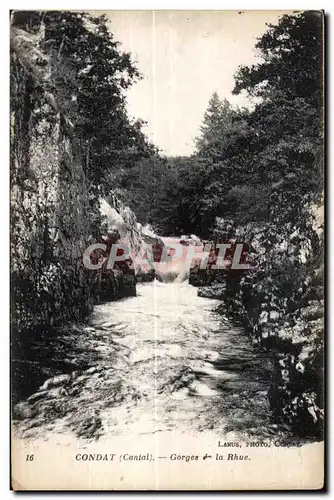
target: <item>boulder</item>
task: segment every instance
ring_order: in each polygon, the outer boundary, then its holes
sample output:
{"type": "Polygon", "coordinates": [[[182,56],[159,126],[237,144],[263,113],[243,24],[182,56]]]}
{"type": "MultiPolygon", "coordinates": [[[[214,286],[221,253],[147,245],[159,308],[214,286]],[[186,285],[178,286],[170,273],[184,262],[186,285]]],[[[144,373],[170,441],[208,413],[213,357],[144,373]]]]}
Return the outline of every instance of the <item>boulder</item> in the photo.
{"type": "Polygon", "coordinates": [[[221,283],[215,283],[210,286],[207,286],[199,288],[198,292],[198,296],[207,298],[212,299],[223,299],[225,296],[226,288],[225,284],[221,283]]]}

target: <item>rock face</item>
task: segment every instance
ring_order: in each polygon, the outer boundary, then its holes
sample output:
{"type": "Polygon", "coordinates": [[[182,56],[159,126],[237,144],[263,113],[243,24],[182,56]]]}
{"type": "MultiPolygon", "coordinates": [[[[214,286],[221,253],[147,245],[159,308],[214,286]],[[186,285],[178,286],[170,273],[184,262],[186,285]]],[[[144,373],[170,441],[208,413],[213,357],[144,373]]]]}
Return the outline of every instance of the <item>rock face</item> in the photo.
{"type": "Polygon", "coordinates": [[[323,222],[316,220],[310,210],[310,216],[303,233],[292,225],[288,230],[288,236],[283,235],[280,241],[268,246],[268,235],[275,231],[275,227],[263,228],[256,233],[246,229],[243,236],[251,235],[253,254],[251,258],[256,266],[248,273],[241,277],[227,275],[227,304],[231,312],[243,321],[249,334],[255,338],[262,347],[271,351],[274,355],[274,372],[271,386],[268,396],[275,417],[289,423],[297,433],[321,435],[323,422],[323,339],[324,317],[322,257],[323,248],[322,233],[323,222]]]}
{"type": "Polygon", "coordinates": [[[20,330],[38,324],[56,324],[71,317],[80,318],[92,308],[91,278],[81,264],[81,256],[89,235],[89,198],[85,181],[83,153],[78,140],[69,133],[63,115],[57,111],[52,92],[52,60],[40,50],[38,36],[12,26],[11,33],[11,174],[11,249],[12,318],[14,330],[20,330]]]}
{"type": "Polygon", "coordinates": [[[129,207],[125,206],[113,195],[108,198],[109,203],[105,199],[100,200],[100,210],[103,218],[102,229],[105,239],[111,238],[111,243],[119,243],[126,246],[129,249],[130,257],[125,264],[120,263],[113,272],[103,269],[100,281],[101,290],[106,299],[111,300],[128,296],[136,295],[135,282],[149,282],[154,280],[156,276],[155,269],[138,263],[145,255],[147,251],[158,247],[163,248],[163,242],[160,237],[156,235],[150,227],[141,225],[137,220],[135,215],[129,207]],[[114,287],[116,291],[115,295],[109,293],[114,287]],[[110,279],[115,279],[115,283],[110,283],[110,279]]]}
{"type": "Polygon", "coordinates": [[[246,227],[234,228],[234,237],[250,246],[248,261],[252,267],[248,272],[231,271],[218,274],[212,278],[208,272],[195,275],[200,285],[207,285],[207,281],[212,280],[212,284],[199,289],[199,295],[209,297],[221,297],[225,305],[224,310],[243,324],[247,334],[253,338],[260,348],[269,351],[274,361],[274,371],[270,390],[268,396],[274,417],[278,420],[289,424],[296,433],[321,436],[323,425],[323,364],[324,360],[323,347],[324,311],[323,292],[323,217],[319,207],[310,207],[303,231],[292,223],[283,228],[272,223],[256,227],[250,224],[246,227]]]}
{"type": "MultiPolygon", "coordinates": [[[[70,62],[48,51],[43,39],[43,31],[29,32],[14,24],[11,28],[11,276],[12,322],[13,331],[17,332],[39,325],[59,325],[70,319],[80,320],[91,311],[94,303],[103,298],[110,300],[135,294],[135,274],[121,267],[104,275],[102,280],[100,272],[86,269],[82,261],[83,253],[90,243],[92,234],[103,235],[102,220],[98,197],[91,188],[86,172],[87,142],[74,133],[75,117],[71,96],[57,76],[61,63],[61,71],[65,74],[70,71],[70,62]]],[[[134,214],[115,199],[110,209],[115,219],[122,220],[123,225],[119,240],[127,236],[136,248],[140,243],[134,214]]]]}

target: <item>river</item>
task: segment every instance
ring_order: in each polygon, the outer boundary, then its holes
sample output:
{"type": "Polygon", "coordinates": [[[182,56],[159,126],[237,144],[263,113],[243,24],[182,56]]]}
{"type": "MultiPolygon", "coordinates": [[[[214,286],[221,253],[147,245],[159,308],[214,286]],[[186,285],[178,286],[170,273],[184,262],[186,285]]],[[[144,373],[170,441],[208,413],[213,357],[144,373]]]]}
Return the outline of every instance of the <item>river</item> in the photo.
{"type": "Polygon", "coordinates": [[[96,306],[88,324],[70,325],[61,331],[43,332],[30,345],[30,354],[22,362],[14,357],[14,365],[23,376],[25,383],[21,380],[19,401],[14,408],[14,416],[17,432],[23,437],[30,439],[70,434],[83,439],[105,439],[122,434],[133,435],[175,431],[195,434],[202,431],[212,430],[220,436],[234,436],[239,439],[247,439],[252,436],[264,439],[276,432],[276,426],[272,422],[267,396],[271,374],[271,363],[267,356],[259,351],[244,334],[241,327],[235,326],[221,313],[215,311],[220,303],[216,300],[198,297],[197,290],[185,281],[164,282],[156,281],[137,285],[137,296],[96,306]]]}

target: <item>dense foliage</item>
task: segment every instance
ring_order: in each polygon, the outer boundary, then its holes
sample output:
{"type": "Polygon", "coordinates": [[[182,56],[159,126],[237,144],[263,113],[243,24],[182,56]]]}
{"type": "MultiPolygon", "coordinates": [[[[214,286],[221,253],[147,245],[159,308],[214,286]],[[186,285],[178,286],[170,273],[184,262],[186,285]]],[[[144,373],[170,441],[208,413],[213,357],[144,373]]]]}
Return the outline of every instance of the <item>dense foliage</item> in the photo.
{"type": "Polygon", "coordinates": [[[144,181],[142,186],[154,193],[153,200],[140,208],[141,215],[159,228],[174,233],[193,232],[205,237],[214,226],[216,216],[231,218],[241,224],[253,221],[264,223],[273,217],[274,204],[271,195],[272,186],[276,185],[281,201],[275,205],[280,217],[288,219],[299,213],[302,203],[312,200],[322,191],[322,118],[321,113],[322,91],[322,21],[320,13],[306,12],[281,18],[277,26],[268,26],[267,32],[258,40],[256,47],[261,57],[259,63],[250,67],[241,67],[235,77],[235,93],[245,92],[255,99],[256,104],[252,110],[233,108],[226,99],[220,100],[216,92],[210,99],[196,143],[196,153],[189,158],[153,159],[144,173],[142,165],[136,166],[134,171],[144,181]],[[156,206],[169,205],[169,212],[157,211],[156,206]]]}

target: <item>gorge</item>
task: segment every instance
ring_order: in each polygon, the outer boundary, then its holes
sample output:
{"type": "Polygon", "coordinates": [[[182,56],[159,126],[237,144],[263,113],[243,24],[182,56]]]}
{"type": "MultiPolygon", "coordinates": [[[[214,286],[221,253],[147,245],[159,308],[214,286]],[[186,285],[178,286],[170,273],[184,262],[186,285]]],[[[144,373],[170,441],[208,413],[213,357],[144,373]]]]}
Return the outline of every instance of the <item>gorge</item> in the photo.
{"type": "Polygon", "coordinates": [[[193,434],[209,430],[225,441],[252,440],[281,443],[321,440],[323,431],[324,297],[323,134],[321,66],[321,21],[315,12],[284,16],[256,42],[264,57],[257,67],[241,67],[235,78],[235,93],[245,91],[259,99],[254,109],[237,108],[214,92],[204,117],[193,156],[167,157],[144,136],[142,121],[130,119],[126,107],[126,90],[141,77],[129,54],[120,51],[105,17],[70,11],[13,11],[11,22],[11,299],[13,420],[16,432],[27,439],[49,439],[56,435],[103,441],[113,435],[180,432],[193,434]],[[247,246],[250,270],[194,268],[172,259],[157,273],[120,264],[113,269],[90,270],[83,265],[83,253],[94,242],[129,244],[141,256],[152,243],[167,247],[189,233],[214,246],[232,241],[247,246]],[[308,68],[302,76],[296,68],[308,68]]]}

